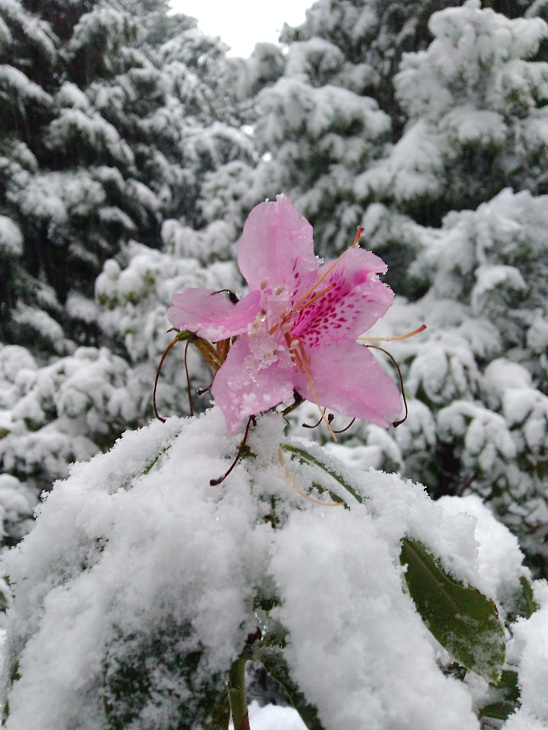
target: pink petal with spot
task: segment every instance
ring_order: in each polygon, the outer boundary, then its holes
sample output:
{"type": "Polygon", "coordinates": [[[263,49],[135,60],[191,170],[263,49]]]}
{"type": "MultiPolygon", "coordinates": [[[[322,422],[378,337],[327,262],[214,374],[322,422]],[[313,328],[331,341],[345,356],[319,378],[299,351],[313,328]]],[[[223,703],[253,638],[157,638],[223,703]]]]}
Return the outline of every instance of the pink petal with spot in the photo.
{"type": "Polygon", "coordinates": [[[398,389],[392,380],[382,369],[370,351],[364,347],[350,341],[342,341],[333,347],[307,349],[307,354],[310,360],[310,372],[314,393],[306,373],[298,370],[296,376],[295,387],[301,396],[324,407],[346,415],[370,422],[382,427],[387,427],[401,415],[403,409],[401,396],[398,389]]]}
{"type": "Polygon", "coordinates": [[[203,288],[188,288],[175,293],[172,298],[174,306],[168,309],[167,316],[172,325],[178,330],[187,329],[199,336],[215,342],[244,333],[251,322],[255,319],[260,307],[260,292],[252,292],[236,304],[232,303],[225,294],[217,291],[203,288]]]}
{"type": "Polygon", "coordinates": [[[271,289],[280,286],[287,286],[290,291],[299,291],[313,282],[317,269],[317,263],[313,248],[313,228],[286,197],[278,196],[275,202],[265,202],[255,207],[248,216],[238,246],[238,265],[251,290],[259,289],[262,283],[266,278],[271,289]]]}
{"type": "Polygon", "coordinates": [[[391,306],[394,296],[392,290],[377,278],[377,273],[386,269],[384,262],[378,257],[370,252],[360,249],[349,249],[337,263],[330,261],[323,265],[318,272],[319,276],[330,271],[321,282],[311,293],[310,298],[318,297],[306,307],[306,300],[292,328],[292,336],[299,339],[307,348],[327,345],[343,339],[355,340],[358,336],[369,329],[387,310],[391,306]]]}
{"type": "Polygon", "coordinates": [[[289,357],[285,360],[276,359],[270,364],[265,366],[264,362],[258,361],[251,351],[249,337],[244,336],[233,344],[224,363],[216,375],[211,390],[212,395],[224,414],[228,432],[235,433],[243,421],[250,416],[267,410],[291,399],[293,395],[293,382],[295,367],[289,357]]]}

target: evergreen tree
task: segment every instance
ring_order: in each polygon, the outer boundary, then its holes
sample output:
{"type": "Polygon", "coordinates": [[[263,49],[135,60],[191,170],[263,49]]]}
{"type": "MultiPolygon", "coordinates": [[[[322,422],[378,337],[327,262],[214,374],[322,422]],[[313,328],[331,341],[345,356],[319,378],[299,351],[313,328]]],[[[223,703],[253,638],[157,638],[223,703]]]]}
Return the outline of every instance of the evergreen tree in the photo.
{"type": "MultiPolygon", "coordinates": [[[[84,302],[92,297],[94,280],[106,259],[118,253],[130,236],[154,247],[160,247],[162,219],[176,215],[195,227],[204,224],[197,203],[204,174],[246,153],[247,141],[231,126],[235,120],[227,95],[217,92],[222,84],[223,48],[200,33],[191,19],[156,13],[129,13],[125,8],[97,5],[79,15],[56,13],[48,3],[46,17],[56,19],[55,28],[32,17],[16,3],[20,28],[35,28],[34,58],[20,58],[19,66],[36,72],[37,78],[22,76],[19,67],[4,65],[6,93],[12,100],[12,114],[5,117],[10,126],[2,138],[2,184],[7,203],[3,212],[20,231],[23,243],[7,246],[5,314],[3,318],[3,340],[43,345],[46,352],[52,349],[52,337],[34,324],[33,310],[39,309],[61,326],[67,339],[93,345],[101,339],[92,305],[84,302]],[[49,67],[38,58],[38,50],[47,56],[49,67]],[[68,20],[76,21],[69,33],[68,20]]],[[[5,52],[16,58],[30,45],[10,31],[5,52]]],[[[57,351],[70,351],[72,345],[60,343],[56,333],[57,351]]]]}
{"type": "MultiPolygon", "coordinates": [[[[125,428],[145,423],[152,414],[151,392],[156,366],[170,338],[162,320],[172,292],[169,287],[154,288],[154,277],[167,275],[152,255],[151,263],[139,268],[144,253],[163,246],[162,231],[193,230],[208,226],[216,212],[208,209],[209,189],[216,189],[226,180],[225,169],[254,164],[251,138],[243,132],[225,81],[224,45],[201,34],[194,20],[181,15],[167,16],[165,5],[126,1],[109,4],[50,2],[30,6],[7,0],[0,7],[0,90],[4,111],[0,123],[0,258],[2,290],[0,329],[0,408],[4,409],[0,443],[0,459],[14,490],[36,496],[67,471],[67,464],[108,448],[125,428]],[[124,329],[113,321],[120,307],[135,306],[144,286],[160,299],[147,298],[158,328],[146,347],[144,331],[130,335],[145,317],[140,308],[124,329]],[[108,260],[106,272],[128,270],[114,299],[112,288],[99,286],[99,307],[95,301],[95,280],[108,260]]],[[[186,385],[172,386],[178,368],[169,360],[157,403],[164,413],[187,411],[186,385]]],[[[19,510],[8,509],[11,498],[6,487],[5,530],[9,537],[22,531],[33,500],[20,499],[19,510]]],[[[199,262],[175,264],[173,290],[201,279],[199,262]]]]}
{"type": "Polygon", "coordinates": [[[546,24],[539,18],[510,20],[488,9],[480,9],[479,1],[466,3],[464,7],[449,9],[432,17],[429,26],[435,38],[426,51],[406,55],[395,78],[397,96],[408,117],[404,132],[386,159],[356,179],[356,193],[364,203],[372,199],[382,199],[422,223],[438,225],[447,212],[476,206],[481,201],[489,200],[507,185],[539,194],[546,191],[546,166],[548,150],[545,132],[547,118],[545,107],[548,97],[548,63],[528,60],[535,55],[548,31],[546,24]]]}
{"type": "MultiPolygon", "coordinates": [[[[464,0],[416,0],[412,3],[401,0],[344,0],[335,3],[328,0],[315,3],[307,12],[306,21],[300,26],[293,28],[286,25],[281,37],[282,42],[292,44],[320,38],[335,46],[343,55],[347,69],[347,77],[351,77],[354,90],[363,95],[373,96],[393,120],[395,133],[399,134],[406,116],[395,93],[393,81],[404,54],[410,52],[418,52],[427,48],[432,39],[428,23],[433,13],[449,7],[456,7],[464,4],[464,0]]],[[[542,2],[531,0],[485,0],[481,5],[513,19],[522,16],[526,13],[547,18],[548,11],[542,2]]]]}
{"type": "MultiPolygon", "coordinates": [[[[374,60],[382,45],[382,33],[359,46],[367,88],[351,88],[359,65],[351,54],[352,42],[379,17],[377,4],[315,4],[289,46],[284,74],[260,92],[259,101],[268,115],[258,120],[257,135],[272,157],[259,165],[260,180],[275,179],[313,221],[318,240],[330,255],[351,242],[356,224],[365,226],[364,245],[378,252],[389,264],[388,280],[401,296],[378,336],[398,336],[425,322],[429,329],[417,338],[386,344],[399,361],[410,402],[410,419],[391,435],[369,425],[341,435],[342,445],[331,446],[350,460],[389,470],[400,470],[425,484],[434,496],[478,492],[520,536],[532,563],[543,573],[548,508],[544,485],[545,471],[547,380],[545,370],[546,346],[545,238],[548,64],[541,59],[548,28],[539,16],[541,4],[510,4],[483,8],[473,0],[459,6],[447,7],[428,18],[433,38],[428,46],[426,28],[415,36],[416,47],[402,56],[398,69],[374,60]],[[343,123],[352,108],[347,99],[381,105],[393,121],[367,161],[348,155],[342,165],[348,177],[334,175],[336,166],[330,158],[322,171],[321,136],[310,143],[306,125],[313,127],[317,105],[304,102],[309,99],[330,99],[330,150],[348,150],[350,137],[343,123]],[[392,79],[395,106],[376,91],[375,68],[391,69],[379,88],[392,79]],[[337,107],[332,88],[353,94],[337,107]],[[330,186],[323,184],[325,173],[332,175],[330,186]]],[[[407,4],[408,31],[422,4],[407,4]]],[[[295,427],[317,420],[312,410],[309,419],[295,414],[295,427]]],[[[407,50],[402,44],[387,42],[386,48],[407,50]]],[[[367,138],[362,129],[357,137],[363,146],[367,138]]]]}
{"type": "MultiPolygon", "coordinates": [[[[444,213],[486,200],[509,184],[543,192],[544,145],[541,130],[534,145],[535,119],[542,114],[544,87],[544,5],[524,0],[484,3],[484,11],[467,6],[467,18],[476,13],[465,40],[460,19],[450,31],[451,20],[442,14],[428,26],[433,13],[444,8],[458,14],[463,3],[447,0],[406,3],[383,0],[363,0],[359,2],[316,2],[308,12],[306,22],[297,28],[285,27],[281,40],[289,45],[285,56],[268,44],[260,44],[247,62],[240,62],[237,69],[240,94],[244,97],[256,95],[255,132],[263,159],[258,175],[258,200],[282,190],[298,202],[302,211],[314,224],[327,251],[340,250],[352,237],[363,210],[376,199],[388,204],[406,184],[406,163],[412,175],[415,164],[439,164],[439,175],[417,173],[425,185],[430,178],[432,192],[420,194],[415,185],[391,210],[410,214],[418,221],[439,226],[444,213]],[[493,48],[489,33],[512,34],[514,41],[500,39],[501,49],[482,61],[480,47],[493,48]],[[421,125],[409,136],[417,120],[431,119],[436,132],[418,137],[421,125]],[[447,53],[461,70],[442,66],[447,53]],[[491,180],[485,190],[478,190],[487,170],[491,180]],[[390,177],[385,157],[394,158],[394,171],[390,177]],[[438,160],[450,147],[454,153],[449,159],[438,160]],[[423,68],[429,82],[421,89],[423,68]],[[474,81],[465,75],[476,71],[480,76],[474,81]],[[467,44],[472,44],[478,40],[468,59],[467,44]],[[376,162],[382,177],[376,177],[376,162]],[[494,121],[502,117],[497,130],[494,121]],[[417,79],[412,89],[410,78],[417,79]]],[[[394,246],[403,267],[412,256],[404,246],[394,246]]]]}

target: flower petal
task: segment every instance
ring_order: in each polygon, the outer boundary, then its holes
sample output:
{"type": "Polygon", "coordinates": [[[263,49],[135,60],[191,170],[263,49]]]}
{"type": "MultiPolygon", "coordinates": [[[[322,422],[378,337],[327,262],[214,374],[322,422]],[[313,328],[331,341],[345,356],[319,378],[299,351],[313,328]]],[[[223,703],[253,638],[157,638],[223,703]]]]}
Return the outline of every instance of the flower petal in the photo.
{"type": "Polygon", "coordinates": [[[212,395],[223,412],[229,433],[235,433],[242,422],[248,417],[269,409],[291,399],[293,395],[293,383],[295,368],[287,352],[283,358],[274,357],[267,365],[253,354],[250,345],[250,337],[244,336],[234,343],[230,349],[226,360],[216,375],[211,390],[212,395]]]}
{"type": "Polygon", "coordinates": [[[343,338],[354,340],[361,334],[369,329],[390,307],[394,296],[392,290],[385,284],[379,280],[377,274],[386,271],[386,266],[380,258],[371,252],[361,249],[348,249],[339,260],[326,262],[318,271],[318,278],[325,277],[310,293],[311,304],[307,305],[304,301],[299,315],[292,328],[292,336],[299,339],[306,346],[324,346],[338,341],[343,338]]]}
{"type": "Polygon", "coordinates": [[[317,269],[317,263],[313,248],[313,229],[306,219],[300,215],[289,199],[283,196],[278,196],[275,202],[265,202],[255,207],[248,216],[238,246],[238,265],[249,286],[252,291],[260,288],[263,281],[268,280],[270,289],[280,286],[287,286],[292,291],[300,291],[303,286],[310,286],[314,279],[317,269]]]}
{"type": "Polygon", "coordinates": [[[172,298],[174,307],[169,308],[167,315],[170,322],[178,330],[187,329],[197,335],[214,342],[229,338],[244,333],[249,325],[255,318],[260,308],[260,292],[252,292],[234,305],[223,293],[214,290],[202,288],[188,288],[175,293],[172,298]]]}
{"type": "Polygon", "coordinates": [[[370,422],[382,427],[388,427],[402,413],[402,399],[398,389],[392,380],[382,369],[372,354],[368,349],[353,342],[343,340],[333,347],[311,347],[305,351],[309,359],[310,377],[301,370],[297,370],[295,387],[299,394],[309,400],[334,411],[370,422]],[[310,384],[311,379],[314,393],[310,384]]]}

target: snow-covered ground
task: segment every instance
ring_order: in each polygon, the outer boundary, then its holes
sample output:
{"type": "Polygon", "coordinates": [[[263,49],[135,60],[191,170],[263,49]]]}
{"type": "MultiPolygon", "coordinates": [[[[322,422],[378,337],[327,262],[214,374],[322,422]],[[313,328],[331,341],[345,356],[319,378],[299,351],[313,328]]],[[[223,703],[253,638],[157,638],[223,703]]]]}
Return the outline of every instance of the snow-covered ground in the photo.
{"type": "Polygon", "coordinates": [[[252,730],[306,730],[306,726],[301,719],[296,710],[290,707],[284,707],[272,705],[261,706],[255,701],[250,703],[249,708],[249,717],[252,730]]]}

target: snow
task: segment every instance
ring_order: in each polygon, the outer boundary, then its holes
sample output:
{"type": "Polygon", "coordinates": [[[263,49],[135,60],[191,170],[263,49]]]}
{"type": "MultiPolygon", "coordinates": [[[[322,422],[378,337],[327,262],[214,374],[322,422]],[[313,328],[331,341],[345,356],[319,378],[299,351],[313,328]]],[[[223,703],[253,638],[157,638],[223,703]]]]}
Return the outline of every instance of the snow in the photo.
{"type": "Polygon", "coordinates": [[[18,304],[17,308],[13,314],[13,318],[18,324],[27,326],[32,329],[43,338],[50,341],[56,351],[61,354],[65,348],[65,342],[64,333],[61,325],[43,310],[38,309],[22,304],[18,304]]]}
{"type": "Polygon", "coordinates": [[[476,109],[470,105],[456,106],[445,116],[442,126],[449,132],[450,136],[454,135],[458,143],[487,145],[492,144],[503,144],[506,138],[507,129],[502,116],[498,112],[476,109]]]}
{"type": "Polygon", "coordinates": [[[472,308],[474,312],[480,314],[489,309],[489,299],[497,288],[503,286],[512,291],[527,291],[527,285],[518,269],[511,266],[506,266],[498,265],[496,266],[479,266],[476,270],[476,283],[472,291],[471,298],[472,308]]]}
{"type": "Polygon", "coordinates": [[[548,347],[548,322],[542,315],[542,310],[537,311],[532,323],[527,333],[527,346],[536,354],[541,355],[548,347]]]}
{"type": "MultiPolygon", "coordinates": [[[[355,486],[365,503],[349,500],[350,510],[306,500],[299,492],[326,475],[287,459],[282,467],[277,453],[285,421],[276,413],[260,417],[248,443],[255,458],[243,459],[223,484],[212,488],[209,482],[225,472],[241,437],[227,437],[221,412],[216,407],[197,418],[156,422],[137,432],[127,432],[110,452],[72,467],[69,479],[57,483],[38,510],[36,527],[17,548],[5,555],[3,565],[16,595],[7,622],[7,651],[10,664],[18,659],[20,676],[9,692],[8,730],[63,730],[76,725],[84,730],[104,730],[99,688],[114,692],[116,673],[125,661],[136,662],[149,637],[156,635],[169,652],[176,635],[202,656],[192,680],[194,691],[206,691],[210,679],[224,675],[258,620],[250,609],[256,590],[273,592],[279,605],[272,613],[289,630],[286,655],[293,677],[316,707],[327,730],[336,728],[384,730],[433,729],[478,730],[479,724],[472,710],[473,688],[443,674],[438,667],[439,650],[403,588],[399,553],[404,534],[422,541],[456,578],[472,584],[503,605],[527,573],[516,540],[476,498],[431,501],[422,488],[398,477],[347,465],[310,443],[303,446],[355,486]],[[277,529],[266,518],[276,500],[277,529]]],[[[154,704],[134,697],[135,728],[164,727],[160,718],[170,717],[189,692],[188,678],[167,673],[161,662],[150,678],[157,694],[154,704]]],[[[515,649],[527,711],[544,720],[544,704],[536,694],[541,681],[534,671],[545,632],[542,612],[518,624],[522,650],[515,649]]],[[[251,707],[259,729],[302,728],[288,710],[251,707]]],[[[540,584],[538,601],[546,607],[548,596],[540,584]]]]}
{"type": "Polygon", "coordinates": [[[52,99],[50,95],[42,89],[39,85],[32,81],[21,71],[15,67],[4,64],[0,64],[0,80],[3,86],[8,88],[10,96],[13,96],[18,99],[20,103],[32,101],[45,107],[49,107],[52,103],[52,99]]]}
{"type": "Polygon", "coordinates": [[[514,649],[520,656],[520,688],[522,705],[506,724],[504,730],[542,730],[548,726],[548,700],[545,689],[548,678],[548,608],[546,603],[548,596],[548,585],[544,583],[537,586],[535,598],[542,606],[531,618],[518,620],[514,630],[514,649]]]}
{"type": "Polygon", "coordinates": [[[71,292],[68,296],[65,304],[68,315],[73,318],[82,320],[88,323],[92,323],[97,321],[99,314],[99,310],[95,302],[75,292],[71,292]]]}
{"type": "MultiPolygon", "coordinates": [[[[78,459],[88,459],[100,449],[97,443],[122,430],[120,421],[127,423],[136,418],[135,389],[129,381],[127,363],[106,349],[76,348],[72,355],[58,359],[49,365],[40,368],[25,349],[14,346],[6,346],[0,349],[0,406],[6,409],[1,425],[8,431],[0,441],[0,454],[5,468],[40,490],[49,486],[53,479],[66,476],[68,463],[78,459]]],[[[150,383],[146,391],[150,394],[150,383]]]]}
{"type": "Polygon", "coordinates": [[[295,76],[307,73],[313,82],[319,77],[326,80],[342,70],[345,59],[344,55],[340,48],[327,40],[315,37],[306,41],[292,43],[289,49],[285,71],[288,76],[295,76]]]}
{"type": "MultiPolygon", "coordinates": [[[[170,635],[204,654],[197,681],[221,678],[256,622],[249,605],[258,586],[276,581],[277,615],[290,630],[288,652],[292,673],[317,705],[326,729],[370,725],[387,730],[430,726],[473,727],[484,688],[476,677],[461,683],[445,678],[439,668],[450,661],[418,619],[404,588],[398,554],[403,534],[423,541],[453,575],[494,597],[502,618],[524,570],[515,538],[493,518],[478,496],[429,501],[421,487],[370,469],[400,470],[428,484],[433,493],[475,491],[518,533],[532,563],[542,570],[547,522],[545,471],[548,455],[548,329],[546,151],[548,136],[548,65],[532,59],[546,35],[546,0],[533,2],[523,18],[511,20],[471,1],[432,15],[433,41],[426,50],[405,55],[396,78],[397,102],[410,117],[397,144],[390,146],[390,93],[399,51],[426,41],[425,17],[403,8],[406,23],[396,39],[389,12],[377,36],[381,3],[317,3],[284,51],[264,44],[237,82],[250,126],[260,87],[259,123],[244,133],[214,121],[238,116],[223,92],[222,48],[192,29],[153,49],[123,46],[136,21],[107,7],[83,15],[68,46],[14,0],[0,0],[0,42],[8,60],[0,75],[26,123],[11,135],[0,162],[5,178],[5,216],[0,216],[0,253],[9,259],[9,295],[21,300],[11,326],[36,339],[42,360],[17,346],[0,346],[0,455],[6,474],[0,475],[0,534],[10,544],[30,530],[37,494],[83,459],[43,503],[35,532],[5,559],[13,569],[15,602],[7,620],[9,661],[21,656],[23,675],[10,694],[13,713],[8,727],[102,728],[103,707],[96,697],[106,682],[114,694],[118,667],[148,658],[160,704],[135,698],[136,726],[150,730],[175,712],[177,700],[163,692],[174,685],[181,698],[191,690],[153,653],[155,640],[177,657],[170,635]],[[157,363],[170,339],[165,314],[174,290],[193,285],[242,292],[233,262],[234,244],[251,205],[284,189],[305,213],[313,214],[326,257],[349,243],[361,221],[374,248],[391,254],[402,271],[400,291],[420,301],[400,301],[375,335],[399,335],[427,321],[426,333],[388,346],[400,364],[409,398],[409,420],[393,432],[360,423],[323,449],[304,444],[362,490],[366,504],[347,511],[311,503],[298,493],[314,484],[337,491],[330,476],[276,453],[284,425],[278,417],[261,418],[250,436],[250,452],[218,490],[207,485],[229,467],[240,438],[227,439],[215,410],[195,421],[173,420],[124,437],[109,455],[94,457],[129,426],[142,425],[150,413],[150,392],[157,363]],[[72,290],[62,307],[43,270],[37,279],[26,279],[22,239],[35,231],[94,269],[109,255],[96,287],[98,305],[72,290]],[[114,340],[125,361],[105,349],[79,348],[63,336],[65,313],[114,340]],[[80,76],[83,55],[99,46],[83,88],[62,80],[54,63],[58,53],[71,79],[80,76]],[[163,252],[126,240],[128,233],[146,242],[155,221],[162,226],[163,252]],[[279,526],[270,528],[271,497],[277,499],[279,526]],[[363,95],[365,88],[386,97],[380,106],[363,95]],[[52,97],[30,79],[50,79],[52,97]],[[44,108],[51,109],[49,130],[40,125],[44,108]],[[34,152],[18,140],[24,125],[34,152]],[[88,167],[97,152],[105,166],[88,167]]],[[[511,626],[507,666],[519,672],[523,705],[503,726],[505,730],[547,730],[547,586],[534,583],[539,612],[511,626]]],[[[180,346],[165,361],[156,398],[162,415],[189,411],[180,346]]],[[[292,709],[251,706],[252,728],[303,727],[292,709]]],[[[292,415],[286,434],[328,439],[326,428],[303,432],[299,423],[318,420],[315,406],[305,405],[292,415]]],[[[212,381],[194,350],[188,353],[193,390],[212,381]]]]}
{"type": "Polygon", "coordinates": [[[77,85],[67,81],[68,82],[63,83],[56,96],[57,103],[62,107],[69,107],[77,109],[83,112],[88,112],[90,109],[90,103],[88,98],[86,95],[77,85]]]}
{"type": "MultiPolygon", "coordinates": [[[[548,92],[548,68],[546,64],[526,60],[535,54],[541,41],[548,33],[548,25],[539,18],[510,19],[488,8],[481,9],[479,1],[471,0],[461,6],[446,8],[432,14],[428,25],[435,38],[426,50],[404,54],[394,81],[398,100],[408,117],[404,134],[382,160],[357,177],[354,188],[358,198],[368,203],[372,197],[404,203],[415,202],[424,215],[429,201],[450,201],[449,209],[475,204],[475,190],[466,189],[467,181],[472,179],[467,166],[474,165],[482,183],[474,179],[478,201],[490,198],[484,179],[490,175],[498,179],[492,190],[492,196],[515,175],[517,161],[544,155],[546,144],[543,106],[548,92]],[[490,161],[483,174],[483,156],[490,161]]],[[[524,187],[535,186],[530,179],[524,187]]]]}
{"type": "Polygon", "coordinates": [[[16,525],[15,536],[20,537],[30,529],[30,523],[35,502],[34,494],[27,487],[14,477],[8,474],[0,474],[0,532],[3,537],[7,534],[6,525],[16,525]]]}
{"type": "Polygon", "coordinates": [[[61,110],[60,115],[49,125],[46,142],[51,149],[63,149],[68,144],[86,144],[109,155],[114,162],[123,166],[132,167],[135,161],[133,152],[126,141],[121,138],[116,128],[102,117],[95,111],[87,113],[77,108],[66,108],[61,110]]]}
{"type": "Polygon", "coordinates": [[[356,194],[365,199],[375,191],[385,191],[405,201],[417,196],[427,196],[438,188],[438,178],[443,165],[440,149],[439,133],[428,126],[424,120],[409,126],[406,134],[394,145],[389,158],[373,166],[357,178],[354,187],[356,194]]]}
{"type": "Polygon", "coordinates": [[[519,573],[522,560],[517,538],[513,535],[496,519],[492,513],[476,495],[469,495],[462,498],[442,497],[438,502],[446,516],[468,515],[475,523],[475,535],[477,555],[478,576],[473,583],[486,595],[493,597],[500,596],[511,593],[513,576],[519,573]]]}
{"type": "Polygon", "coordinates": [[[22,210],[27,216],[50,221],[60,226],[66,221],[67,215],[66,206],[61,196],[61,189],[65,176],[51,174],[36,175],[21,193],[20,204],[22,210]]]}
{"type": "Polygon", "coordinates": [[[23,252],[23,237],[18,225],[7,216],[0,215],[0,250],[4,255],[13,256],[20,256],[23,252]]]}
{"type": "Polygon", "coordinates": [[[327,510],[319,514],[294,512],[283,533],[272,565],[275,581],[284,587],[285,602],[278,615],[292,636],[288,657],[298,683],[310,700],[320,708],[323,721],[328,728],[344,727],[353,730],[367,726],[373,730],[390,727],[435,729],[442,715],[443,727],[461,730],[477,727],[466,691],[436,671],[433,651],[429,643],[426,629],[413,609],[412,601],[401,589],[401,576],[395,567],[390,549],[371,519],[357,509],[348,514],[343,510],[327,510]],[[424,682],[428,686],[429,702],[420,703],[424,682]],[[443,709],[437,717],[433,707],[443,705],[443,709]]]}
{"type": "Polygon", "coordinates": [[[262,707],[256,702],[252,702],[249,706],[249,712],[250,726],[255,730],[305,730],[307,728],[294,708],[269,705],[262,707]]]}
{"type": "Polygon", "coordinates": [[[11,43],[13,39],[8,26],[6,24],[2,17],[0,20],[0,44],[5,47],[8,47],[11,43]]]}
{"type": "Polygon", "coordinates": [[[435,447],[436,437],[436,427],[433,415],[428,406],[418,399],[408,399],[407,403],[409,414],[408,419],[402,424],[398,428],[395,433],[395,439],[399,446],[408,452],[419,451],[427,451],[435,447]]]}

